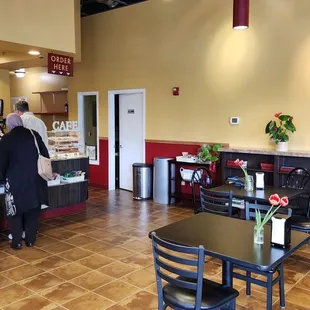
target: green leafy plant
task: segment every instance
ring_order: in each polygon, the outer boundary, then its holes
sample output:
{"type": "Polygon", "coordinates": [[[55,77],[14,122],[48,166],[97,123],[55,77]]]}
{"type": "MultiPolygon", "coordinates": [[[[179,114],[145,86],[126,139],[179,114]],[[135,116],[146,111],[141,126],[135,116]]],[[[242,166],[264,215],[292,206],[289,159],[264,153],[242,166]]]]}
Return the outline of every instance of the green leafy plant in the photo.
{"type": "Polygon", "coordinates": [[[296,131],[296,127],[293,123],[293,117],[289,115],[283,115],[281,112],[274,115],[276,119],[275,121],[271,120],[266,126],[265,131],[265,133],[269,135],[271,139],[273,139],[276,143],[281,142],[287,142],[289,139],[288,133],[292,131],[292,133],[296,131]]]}
{"type": "Polygon", "coordinates": [[[212,146],[207,144],[202,145],[200,149],[198,151],[198,156],[201,161],[206,162],[211,161],[209,162],[214,162],[218,161],[219,157],[219,149],[223,146],[219,143],[217,143],[213,145],[212,146]]]}

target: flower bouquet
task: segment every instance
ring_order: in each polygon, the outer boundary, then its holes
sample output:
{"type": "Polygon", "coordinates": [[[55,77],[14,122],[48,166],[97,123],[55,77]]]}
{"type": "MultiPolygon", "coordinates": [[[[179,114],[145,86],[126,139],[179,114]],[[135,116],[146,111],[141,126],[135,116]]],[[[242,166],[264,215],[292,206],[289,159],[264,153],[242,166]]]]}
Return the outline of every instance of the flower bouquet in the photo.
{"type": "Polygon", "coordinates": [[[241,168],[244,173],[245,176],[244,189],[248,191],[253,191],[254,189],[254,183],[253,176],[249,176],[245,167],[244,166],[244,161],[242,160],[237,159],[233,162],[241,168]]]}
{"type": "Polygon", "coordinates": [[[269,197],[269,201],[271,205],[271,207],[268,211],[263,219],[262,218],[262,214],[261,216],[260,210],[256,209],[255,214],[256,224],[254,228],[254,243],[261,244],[265,243],[264,242],[264,225],[269,222],[273,215],[277,212],[280,207],[285,207],[287,206],[289,202],[288,197],[284,197],[280,198],[278,194],[274,194],[269,197]]]}

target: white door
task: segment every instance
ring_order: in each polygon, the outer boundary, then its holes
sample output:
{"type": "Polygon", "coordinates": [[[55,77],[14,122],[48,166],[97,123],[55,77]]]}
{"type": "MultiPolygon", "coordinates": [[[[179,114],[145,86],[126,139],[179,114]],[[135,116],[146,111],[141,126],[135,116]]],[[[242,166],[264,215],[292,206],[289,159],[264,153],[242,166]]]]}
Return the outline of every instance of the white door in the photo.
{"type": "Polygon", "coordinates": [[[133,190],[133,178],[132,165],[135,163],[144,163],[143,152],[143,146],[144,142],[143,137],[143,94],[125,94],[119,96],[119,128],[120,150],[119,156],[120,170],[119,176],[120,180],[120,188],[131,191],[133,190]]]}

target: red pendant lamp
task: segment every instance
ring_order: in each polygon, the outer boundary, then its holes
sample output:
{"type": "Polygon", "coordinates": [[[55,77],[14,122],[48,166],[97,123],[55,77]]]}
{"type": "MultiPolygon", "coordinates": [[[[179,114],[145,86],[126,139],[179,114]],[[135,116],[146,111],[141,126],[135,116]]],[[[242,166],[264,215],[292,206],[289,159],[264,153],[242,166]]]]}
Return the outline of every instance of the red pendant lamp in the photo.
{"type": "Polygon", "coordinates": [[[233,5],[233,29],[239,30],[246,29],[249,27],[249,4],[250,0],[234,0],[233,5]]]}

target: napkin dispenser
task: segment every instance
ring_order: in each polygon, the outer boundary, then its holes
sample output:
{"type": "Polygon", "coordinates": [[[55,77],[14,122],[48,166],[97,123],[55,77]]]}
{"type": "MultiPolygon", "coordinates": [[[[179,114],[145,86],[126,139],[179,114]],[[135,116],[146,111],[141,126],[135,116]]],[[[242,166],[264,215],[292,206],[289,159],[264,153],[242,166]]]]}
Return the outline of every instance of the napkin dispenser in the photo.
{"type": "Polygon", "coordinates": [[[287,215],[281,214],[275,214],[271,219],[271,225],[272,223],[271,232],[271,245],[277,247],[286,248],[290,246],[291,240],[291,217],[287,215]]]}
{"type": "Polygon", "coordinates": [[[256,189],[259,190],[264,190],[264,173],[260,172],[257,172],[256,175],[256,189]]]}

